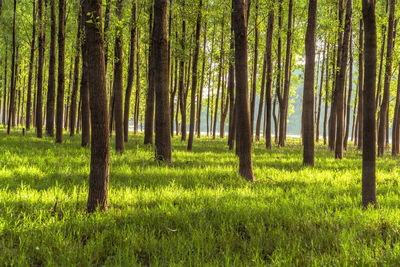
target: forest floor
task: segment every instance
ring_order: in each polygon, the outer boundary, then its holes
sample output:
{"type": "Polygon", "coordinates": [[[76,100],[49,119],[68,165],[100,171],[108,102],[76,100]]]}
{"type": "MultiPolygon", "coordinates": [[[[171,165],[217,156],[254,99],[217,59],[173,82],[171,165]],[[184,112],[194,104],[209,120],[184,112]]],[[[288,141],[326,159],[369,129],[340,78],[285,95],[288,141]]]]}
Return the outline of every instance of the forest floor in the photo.
{"type": "Polygon", "coordinates": [[[142,136],[130,138],[124,155],[116,155],[112,149],[111,156],[109,199],[109,211],[86,215],[90,151],[80,147],[80,137],[64,137],[64,144],[58,145],[50,138],[36,139],[31,132],[26,138],[17,133],[8,137],[1,129],[0,137],[0,265],[28,265],[33,266],[46,265],[69,266],[107,265],[111,266],[154,265],[202,266],[209,265],[253,266],[258,265],[314,266],[327,265],[400,265],[400,182],[399,160],[388,155],[377,162],[377,193],[379,208],[363,210],[361,206],[361,153],[351,146],[343,160],[335,160],[334,155],[321,144],[316,146],[316,168],[302,167],[302,149],[300,139],[289,139],[286,148],[266,151],[263,142],[255,144],[253,150],[254,170],[257,183],[248,183],[238,176],[238,159],[227,149],[226,140],[214,140],[205,137],[195,140],[193,152],[186,152],[186,145],[177,138],[173,139],[173,162],[170,166],[153,161],[153,148],[142,145],[142,136]]]}

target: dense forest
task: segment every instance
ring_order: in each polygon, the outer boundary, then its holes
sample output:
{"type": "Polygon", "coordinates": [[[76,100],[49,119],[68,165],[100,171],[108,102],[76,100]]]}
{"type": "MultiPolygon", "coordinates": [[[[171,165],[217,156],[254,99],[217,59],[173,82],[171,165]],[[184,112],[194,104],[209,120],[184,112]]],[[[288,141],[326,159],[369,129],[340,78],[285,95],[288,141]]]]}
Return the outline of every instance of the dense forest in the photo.
{"type": "MultiPolygon", "coordinates": [[[[115,188],[129,188],[138,199],[146,186],[153,188],[157,182],[142,174],[143,170],[150,170],[165,183],[179,182],[183,194],[190,198],[199,193],[193,187],[192,195],[184,190],[191,179],[206,179],[193,186],[216,186],[220,183],[229,188],[237,186],[242,190],[255,190],[247,196],[262,199],[260,190],[291,190],[294,197],[307,187],[306,196],[314,190],[339,195],[349,178],[342,172],[358,170],[351,185],[353,211],[359,204],[360,214],[379,212],[378,199],[387,204],[386,196],[379,196],[383,189],[390,191],[385,179],[392,174],[398,178],[397,162],[400,149],[400,48],[397,44],[397,28],[400,14],[395,0],[231,0],[142,0],[0,0],[0,97],[1,146],[4,154],[1,165],[5,179],[0,183],[6,195],[0,196],[0,208],[6,208],[8,193],[23,190],[25,181],[40,192],[47,183],[58,189],[59,179],[36,183],[46,175],[72,177],[66,195],[77,194],[74,204],[82,209],[84,194],[88,203],[80,214],[101,214],[115,220],[116,210],[127,211],[116,206],[121,195],[108,198],[115,188]],[[36,153],[42,167],[57,166],[69,158],[68,171],[43,170],[37,175],[33,169],[36,153]],[[320,177],[328,168],[333,189],[327,189],[322,179],[304,181],[301,176],[320,177]],[[134,179],[125,187],[119,175],[130,168],[138,168],[127,179],[134,179]],[[219,168],[223,169],[232,166],[228,173],[213,173],[219,168]],[[80,163],[85,170],[78,175],[74,170],[80,163]],[[22,181],[13,181],[9,176],[21,176],[22,181]],[[335,172],[345,180],[334,181],[335,172]],[[24,171],[13,167],[18,161],[24,171]],[[274,167],[275,172],[262,169],[274,167]],[[168,173],[176,168],[178,173],[168,173]]],[[[314,263],[311,255],[315,248],[306,249],[307,256],[276,254],[281,244],[258,258],[258,252],[241,250],[233,246],[252,240],[248,223],[239,223],[234,230],[242,239],[221,244],[215,256],[203,256],[210,252],[206,247],[202,256],[184,255],[181,264],[198,265],[208,264],[249,265],[252,254],[257,264],[273,263],[294,265],[345,264],[375,264],[392,262],[390,257],[380,261],[360,261],[342,258],[338,247],[329,247],[328,241],[316,240],[329,248],[317,248],[318,260],[314,263]],[[331,258],[325,260],[322,253],[330,253],[331,258]],[[273,255],[283,257],[286,261],[279,261],[273,255]]],[[[23,206],[0,214],[0,251],[5,250],[7,264],[40,265],[47,263],[45,257],[24,258],[22,249],[11,252],[16,233],[1,224],[28,207],[18,204],[23,206]],[[17,253],[19,260],[13,261],[12,253],[17,253]]],[[[177,264],[179,257],[166,261],[166,255],[151,256],[150,241],[138,249],[130,258],[110,259],[110,251],[99,252],[99,259],[88,264],[129,264],[134,258],[139,265],[177,264]]],[[[49,202],[52,216],[63,216],[60,206],[63,198],[58,195],[49,202]]],[[[50,264],[82,264],[81,258],[68,262],[55,258],[52,250],[50,264]]],[[[211,232],[220,219],[200,216],[203,227],[211,220],[211,232]]],[[[157,233],[150,238],[168,238],[177,230],[167,227],[166,233],[157,233]]],[[[140,204],[155,212],[157,205],[148,200],[140,204]]],[[[149,232],[155,229],[141,221],[139,225],[149,232]]],[[[332,229],[327,229],[332,241],[338,238],[332,229]]],[[[194,242],[184,245],[200,249],[194,242]]],[[[280,221],[275,218],[284,230],[284,218],[280,221]]],[[[253,249],[264,245],[248,244],[253,249]]],[[[282,238],[274,237],[276,242],[284,242],[282,238]]],[[[364,253],[370,253],[374,248],[368,247],[364,253]]],[[[397,189],[397,179],[391,181],[397,189]]],[[[201,236],[206,230],[195,232],[201,236]]],[[[158,221],[153,214],[152,223],[158,221]]]]}

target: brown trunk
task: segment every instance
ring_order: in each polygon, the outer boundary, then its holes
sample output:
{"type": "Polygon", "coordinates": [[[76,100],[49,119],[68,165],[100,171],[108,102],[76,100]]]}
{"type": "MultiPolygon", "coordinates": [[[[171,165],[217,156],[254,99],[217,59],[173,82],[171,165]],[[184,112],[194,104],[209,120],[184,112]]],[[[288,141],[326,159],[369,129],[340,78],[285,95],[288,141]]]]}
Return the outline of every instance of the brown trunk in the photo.
{"type": "Polygon", "coordinates": [[[289,0],[288,21],[287,37],[286,52],[285,72],[284,85],[283,83],[284,89],[283,96],[280,97],[280,104],[279,109],[280,113],[279,130],[279,144],[282,148],[285,144],[286,134],[286,130],[287,114],[289,97],[290,89],[290,77],[289,79],[291,69],[290,66],[291,51],[292,19],[293,0],[289,0]]]}
{"type": "Polygon", "coordinates": [[[71,97],[70,111],[69,116],[70,116],[69,120],[70,136],[74,136],[75,135],[76,113],[76,105],[78,89],[79,75],[79,69],[80,57],[81,45],[82,23],[82,12],[81,10],[79,11],[78,24],[77,40],[76,49],[76,53],[74,61],[74,68],[73,83],[71,97]]]}
{"type": "Polygon", "coordinates": [[[352,43],[352,38],[350,35],[350,59],[349,66],[350,64],[349,71],[349,80],[348,85],[349,83],[348,94],[347,104],[346,119],[346,125],[344,141],[344,149],[347,150],[347,146],[349,137],[350,121],[351,105],[351,101],[353,86],[353,57],[351,45],[352,43]]]}
{"type": "Polygon", "coordinates": [[[105,66],[105,72],[107,76],[107,72],[108,54],[108,46],[109,40],[108,31],[110,19],[110,13],[112,5],[112,0],[106,0],[105,7],[106,7],[105,11],[104,20],[104,31],[103,29],[104,37],[104,42],[105,40],[104,48],[105,66]]]}
{"type": "Polygon", "coordinates": [[[4,86],[3,101],[2,120],[3,125],[6,125],[7,121],[6,123],[7,104],[7,85],[8,87],[7,81],[8,59],[8,48],[6,44],[5,50],[6,54],[5,55],[4,76],[4,86]]]}
{"type": "Polygon", "coordinates": [[[140,108],[139,110],[140,104],[140,88],[141,90],[140,83],[140,48],[139,44],[140,34],[140,30],[141,29],[137,28],[137,42],[136,40],[137,50],[136,69],[136,88],[135,103],[134,122],[134,134],[137,134],[138,128],[139,118],[140,108]]]}
{"type": "Polygon", "coordinates": [[[177,90],[178,63],[178,59],[179,58],[175,57],[174,72],[174,82],[173,89],[171,88],[172,89],[170,97],[170,115],[171,119],[170,124],[171,136],[174,136],[174,114],[175,102],[175,98],[177,90]]]}
{"type": "MultiPolygon", "coordinates": [[[[228,81],[229,103],[229,123],[228,142],[229,150],[233,150],[235,141],[235,107],[235,64],[233,59],[229,59],[229,72],[228,81]]],[[[230,51],[234,52],[234,34],[233,29],[231,23],[231,34],[230,47],[230,51]]],[[[231,11],[231,18],[233,13],[231,11]]]]}
{"type": "Polygon", "coordinates": [[[328,115],[328,108],[329,90],[329,65],[330,67],[329,58],[329,51],[330,45],[328,41],[327,53],[326,58],[326,68],[325,91],[325,103],[324,114],[323,133],[324,145],[326,145],[327,141],[327,133],[328,115]]]}
{"type": "Polygon", "coordinates": [[[344,105],[345,91],[345,87],[347,68],[348,54],[350,42],[350,37],[352,25],[351,21],[352,17],[352,0],[348,0],[347,3],[346,12],[345,27],[344,31],[343,44],[341,47],[341,61],[340,59],[341,65],[339,75],[337,79],[336,92],[336,104],[337,112],[336,110],[337,120],[336,144],[335,149],[335,158],[342,159],[343,157],[344,121],[344,105]]]}
{"type": "Polygon", "coordinates": [[[14,0],[13,11],[13,22],[12,43],[12,53],[11,74],[11,78],[10,97],[10,101],[8,113],[8,119],[7,134],[10,134],[12,119],[14,113],[15,115],[15,106],[14,102],[15,94],[15,80],[16,72],[15,68],[16,62],[15,64],[16,58],[16,12],[17,0],[14,0]]]}
{"type": "MultiPolygon", "coordinates": [[[[115,39],[114,54],[115,58],[114,71],[114,83],[113,83],[114,101],[115,130],[116,133],[115,138],[116,153],[124,153],[124,135],[123,112],[123,49],[123,30],[121,27],[117,27],[117,35],[115,39]]],[[[119,22],[118,24],[119,26],[122,19],[123,5],[123,0],[118,0],[116,4],[116,14],[119,22]]]]}
{"type": "MultiPolygon", "coordinates": [[[[181,114],[181,130],[182,134],[181,139],[182,141],[186,141],[186,107],[184,99],[185,99],[184,77],[184,74],[185,62],[183,58],[180,59],[179,70],[179,87],[178,92],[179,102],[181,114]]],[[[182,34],[180,42],[181,42],[181,47],[182,51],[185,51],[185,45],[186,39],[185,35],[186,31],[186,22],[184,19],[182,22],[182,34]]],[[[183,7],[184,9],[185,2],[184,0],[183,3],[183,7]]]]}
{"type": "Polygon", "coordinates": [[[242,0],[232,0],[232,5],[234,14],[232,15],[233,20],[232,22],[235,34],[235,55],[236,77],[236,98],[237,102],[236,105],[237,111],[236,115],[237,121],[237,127],[238,135],[237,144],[239,159],[239,174],[248,181],[254,181],[254,178],[252,165],[251,142],[250,116],[249,111],[248,86],[247,55],[247,18],[245,10],[244,1],[242,0]]]}
{"type": "MultiPolygon", "coordinates": [[[[277,64],[276,90],[274,108],[273,115],[274,113],[275,131],[275,143],[279,144],[278,143],[278,138],[279,138],[278,134],[281,135],[280,131],[279,133],[280,128],[280,124],[279,120],[276,119],[275,111],[276,107],[276,101],[278,101],[279,107],[279,112],[283,103],[282,104],[281,81],[281,68],[282,46],[282,42],[281,38],[282,30],[282,0],[279,0],[279,4],[278,33],[277,64]]],[[[278,117],[279,115],[280,117],[280,111],[279,113],[278,117]]]]}
{"type": "Polygon", "coordinates": [[[363,148],[363,137],[364,121],[363,117],[364,111],[364,96],[363,98],[364,92],[364,33],[363,22],[361,18],[360,22],[360,26],[359,45],[359,70],[358,81],[359,85],[358,92],[358,124],[359,122],[358,129],[358,141],[357,143],[360,150],[363,148]]]}
{"type": "Polygon", "coordinates": [[[33,67],[35,51],[36,26],[36,0],[32,0],[33,7],[33,11],[32,18],[33,16],[32,33],[32,37],[31,44],[29,68],[28,81],[27,97],[26,114],[26,130],[28,131],[30,130],[31,120],[31,112],[32,102],[31,98],[32,94],[32,85],[33,67]]]}
{"type": "Polygon", "coordinates": [[[124,130],[123,134],[124,138],[124,142],[128,142],[130,112],[131,96],[133,84],[133,80],[135,75],[134,71],[135,61],[135,48],[136,42],[135,43],[136,34],[136,3],[137,2],[133,1],[131,11],[131,25],[130,34],[131,32],[130,41],[130,52],[128,72],[127,86],[126,89],[124,109],[124,130]]]}
{"type": "Polygon", "coordinates": [[[59,0],[59,21],[58,44],[59,49],[58,54],[58,83],[57,96],[56,131],[56,143],[62,143],[63,133],[63,121],[64,113],[63,115],[64,101],[65,79],[64,75],[65,55],[65,16],[66,18],[65,9],[65,0],[59,0]]]}
{"type": "MultiPolygon", "coordinates": [[[[153,137],[154,115],[154,104],[155,100],[154,77],[154,70],[155,64],[152,60],[152,42],[150,36],[149,57],[149,62],[148,75],[147,79],[148,83],[145,114],[144,141],[144,145],[153,144],[153,137]]],[[[150,8],[149,27],[150,28],[149,32],[152,33],[152,21],[153,7],[151,4],[150,8]]]]}
{"type": "Polygon", "coordinates": [[[394,20],[396,0],[390,0],[390,7],[387,40],[387,48],[385,72],[384,86],[384,90],[381,108],[379,113],[380,117],[379,121],[378,142],[378,156],[383,156],[385,147],[385,140],[387,129],[388,120],[387,115],[389,107],[390,95],[390,84],[392,73],[392,65],[393,43],[394,20]]]}
{"type": "MultiPolygon", "coordinates": [[[[210,61],[208,82],[208,86],[207,109],[207,115],[206,113],[207,121],[207,136],[209,136],[210,132],[210,105],[212,102],[212,100],[210,104],[210,92],[212,90],[211,86],[211,82],[213,77],[212,72],[212,56],[210,56],[210,61]]],[[[212,37],[211,52],[211,54],[214,48],[215,36],[215,31],[216,27],[214,22],[212,37]]]]}
{"type": "MultiPolygon", "coordinates": [[[[90,116],[89,118],[91,112],[90,108],[89,89],[89,85],[91,88],[89,77],[89,61],[92,60],[88,58],[87,50],[88,48],[89,42],[82,42],[82,74],[80,88],[80,104],[79,102],[80,107],[78,110],[79,115],[78,116],[78,121],[77,132],[81,125],[82,132],[81,141],[81,147],[88,147],[90,142],[90,116]]],[[[85,17],[85,14],[82,16],[85,17]]]]}
{"type": "Polygon", "coordinates": [[[37,137],[42,139],[43,131],[43,125],[42,121],[43,117],[42,111],[43,107],[42,99],[43,83],[43,72],[45,45],[44,41],[44,37],[43,5],[43,0],[38,0],[38,13],[39,25],[38,48],[38,59],[37,82],[37,91],[35,113],[36,117],[36,121],[35,123],[37,131],[37,137]]]}
{"type": "Polygon", "coordinates": [[[152,56],[154,57],[155,67],[155,94],[156,98],[155,131],[155,141],[156,151],[155,156],[157,160],[163,161],[169,163],[171,162],[171,144],[170,125],[169,102],[169,96],[168,55],[167,32],[166,28],[167,16],[167,0],[154,0],[154,24],[152,38],[153,45],[152,46],[153,51],[152,56]]]}
{"type": "Polygon", "coordinates": [[[192,75],[191,98],[191,103],[190,122],[189,137],[187,150],[190,151],[192,150],[194,134],[194,127],[196,111],[196,103],[195,101],[197,85],[197,79],[198,73],[197,73],[199,53],[200,47],[200,40],[201,24],[202,4],[202,0],[200,0],[197,21],[196,26],[195,43],[195,48],[192,69],[192,75]]]}
{"type": "MultiPolygon", "coordinates": [[[[316,120],[316,142],[319,142],[319,132],[321,109],[322,101],[322,97],[324,78],[324,71],[325,65],[327,61],[329,52],[329,45],[328,43],[328,49],[327,47],[325,42],[325,44],[323,54],[323,59],[321,73],[321,77],[319,94],[318,103],[317,113],[316,120]],[[328,51],[328,53],[325,55],[327,49],[328,51]]],[[[328,78],[329,77],[325,78],[328,79],[328,78]]]]}
{"type": "Polygon", "coordinates": [[[48,86],[47,96],[46,115],[46,135],[53,137],[54,135],[54,121],[55,99],[55,88],[56,80],[55,76],[56,60],[56,21],[55,0],[50,0],[51,18],[51,32],[50,39],[49,62],[48,86]]]}
{"type": "Polygon", "coordinates": [[[365,72],[364,83],[365,87],[363,96],[365,106],[363,120],[364,118],[364,124],[363,138],[364,142],[363,147],[362,187],[362,202],[364,207],[366,207],[370,204],[377,206],[376,195],[376,184],[375,179],[376,165],[376,149],[375,114],[376,110],[375,105],[376,69],[377,53],[377,38],[376,29],[375,6],[375,0],[363,0],[362,3],[364,27],[365,31],[365,54],[368,55],[365,59],[365,72]]]}
{"type": "Polygon", "coordinates": [[[254,29],[255,34],[254,55],[253,75],[252,82],[252,88],[250,104],[251,104],[250,116],[251,134],[252,140],[253,138],[254,125],[255,109],[256,96],[257,86],[257,78],[258,58],[258,47],[259,39],[258,34],[259,36],[258,25],[258,0],[256,0],[255,3],[255,19],[254,24],[255,22],[254,29]]]}
{"type": "Polygon", "coordinates": [[[201,132],[201,118],[202,104],[203,92],[205,75],[206,55],[207,35],[207,22],[205,22],[204,33],[203,55],[202,70],[201,78],[199,96],[198,94],[197,109],[197,121],[196,123],[197,137],[200,138],[201,132]]]}
{"type": "MultiPolygon", "coordinates": [[[[399,152],[400,148],[400,144],[399,121],[400,100],[400,79],[398,79],[397,91],[395,109],[393,122],[392,131],[392,154],[393,156],[397,156],[399,152]]],[[[397,75],[400,75],[400,65],[399,68],[399,74],[397,75]]]]}
{"type": "Polygon", "coordinates": [[[107,210],[108,202],[109,161],[110,163],[109,148],[109,136],[107,103],[106,84],[104,54],[103,45],[104,43],[103,36],[99,30],[98,25],[101,27],[102,19],[102,0],[94,0],[92,1],[81,1],[84,16],[86,39],[85,37],[86,46],[84,60],[83,62],[87,64],[88,76],[90,87],[90,101],[92,134],[91,149],[90,175],[89,184],[89,193],[87,205],[87,211],[90,213],[96,211],[96,209],[107,210]],[[98,19],[97,23],[90,23],[86,14],[90,14],[94,18],[98,19]]]}
{"type": "Polygon", "coordinates": [[[313,119],[314,97],[314,79],[315,57],[315,38],[317,15],[317,0],[309,0],[308,20],[307,29],[305,44],[306,57],[305,70],[304,84],[303,107],[303,142],[304,146],[303,157],[303,164],[306,165],[314,166],[314,123],[313,119]]]}
{"type": "Polygon", "coordinates": [[[265,135],[266,139],[266,149],[272,149],[271,134],[271,118],[272,98],[271,94],[272,86],[272,43],[274,27],[274,11],[272,8],[269,13],[268,24],[267,34],[266,47],[266,62],[267,66],[266,81],[265,97],[266,105],[266,131],[265,135]]]}

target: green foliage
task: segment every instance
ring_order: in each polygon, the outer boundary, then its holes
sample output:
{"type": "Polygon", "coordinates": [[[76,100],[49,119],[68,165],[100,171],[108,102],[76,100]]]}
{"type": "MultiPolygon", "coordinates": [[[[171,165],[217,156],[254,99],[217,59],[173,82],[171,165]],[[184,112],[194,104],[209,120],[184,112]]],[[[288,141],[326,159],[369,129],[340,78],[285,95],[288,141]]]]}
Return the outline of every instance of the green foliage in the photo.
{"type": "Polygon", "coordinates": [[[42,141],[34,138],[32,132],[25,138],[18,134],[9,136],[0,132],[0,260],[3,265],[56,265],[60,266],[79,265],[172,265],[189,266],[220,265],[247,266],[284,265],[289,266],[398,265],[400,250],[399,187],[398,161],[388,156],[377,161],[377,190],[379,209],[361,210],[361,155],[352,145],[343,161],[337,161],[323,146],[317,146],[315,169],[303,167],[300,139],[289,139],[287,147],[266,152],[264,143],[257,143],[253,149],[256,183],[250,185],[237,175],[237,157],[226,149],[225,140],[216,141],[206,138],[196,140],[193,153],[187,152],[185,144],[174,138],[173,164],[161,165],[153,160],[153,148],[142,146],[142,136],[130,138],[125,155],[111,154],[110,190],[109,194],[110,208],[108,212],[86,215],[85,208],[87,198],[90,150],[80,147],[79,137],[67,138],[62,146],[54,144],[54,140],[46,137],[42,141]]]}

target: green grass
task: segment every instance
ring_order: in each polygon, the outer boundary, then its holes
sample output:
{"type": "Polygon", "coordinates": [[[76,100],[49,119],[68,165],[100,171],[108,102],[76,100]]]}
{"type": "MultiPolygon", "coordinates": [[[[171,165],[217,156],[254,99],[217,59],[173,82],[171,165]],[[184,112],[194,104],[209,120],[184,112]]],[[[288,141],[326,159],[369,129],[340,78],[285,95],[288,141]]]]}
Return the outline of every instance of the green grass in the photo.
{"type": "Polygon", "coordinates": [[[255,144],[253,151],[254,169],[257,182],[252,184],[246,182],[237,175],[238,161],[234,154],[227,149],[226,140],[195,139],[193,153],[186,152],[186,145],[177,138],[173,139],[173,162],[170,166],[153,161],[153,148],[142,146],[142,137],[131,136],[124,155],[111,154],[109,201],[109,212],[87,215],[85,209],[87,200],[90,150],[80,148],[80,137],[66,137],[63,145],[56,145],[51,138],[36,139],[32,134],[23,138],[20,133],[8,136],[2,131],[0,135],[0,265],[37,265],[78,266],[101,265],[115,266],[152,265],[202,266],[207,265],[253,266],[260,265],[309,266],[400,265],[400,204],[398,160],[388,155],[377,162],[377,193],[379,208],[363,210],[361,206],[361,153],[352,147],[340,162],[322,145],[316,146],[316,168],[302,167],[302,147],[299,139],[290,139],[284,149],[265,150],[263,142],[255,144]]]}

